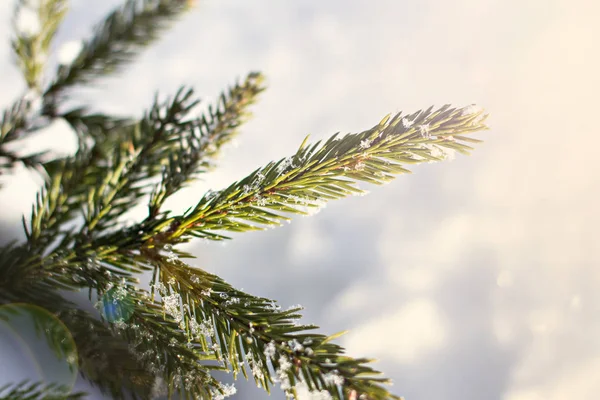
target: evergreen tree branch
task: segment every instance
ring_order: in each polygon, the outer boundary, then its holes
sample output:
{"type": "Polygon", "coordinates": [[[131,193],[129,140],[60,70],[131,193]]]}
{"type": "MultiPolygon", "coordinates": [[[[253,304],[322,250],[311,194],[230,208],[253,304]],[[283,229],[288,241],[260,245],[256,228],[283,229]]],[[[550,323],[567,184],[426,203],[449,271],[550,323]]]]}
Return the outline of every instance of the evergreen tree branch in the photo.
{"type": "Polygon", "coordinates": [[[129,288],[128,293],[136,299],[134,306],[135,310],[128,321],[115,321],[114,326],[130,344],[130,351],[138,361],[143,362],[155,376],[160,376],[164,381],[164,387],[170,393],[184,394],[196,398],[212,399],[215,391],[222,391],[222,385],[209,373],[214,370],[223,370],[221,366],[214,364],[215,358],[213,351],[204,351],[196,342],[188,340],[179,325],[170,316],[165,316],[160,305],[151,300],[145,291],[129,288]]]}
{"type": "Polygon", "coordinates": [[[74,338],[78,351],[80,372],[84,378],[94,385],[99,387],[104,394],[110,393],[113,398],[126,398],[127,393],[136,397],[150,398],[152,386],[155,380],[155,376],[143,363],[136,359],[129,350],[130,344],[125,338],[121,337],[102,322],[94,318],[90,314],[74,308],[58,311],[57,316],[64,322],[74,338]]]}
{"type": "Polygon", "coordinates": [[[40,382],[33,382],[23,381],[16,384],[8,384],[0,387],[0,400],[75,400],[84,398],[87,393],[81,392],[66,394],[64,393],[70,390],[66,385],[61,385],[54,383],[47,384],[40,382]]]}
{"type": "MultiPolygon", "coordinates": [[[[190,99],[193,91],[180,91],[173,101],[162,106],[156,100],[150,111],[139,123],[95,115],[85,115],[82,110],[74,110],[64,115],[78,133],[80,146],[75,156],[57,160],[44,164],[47,174],[45,186],[38,196],[37,203],[32,209],[30,227],[24,225],[29,243],[44,248],[61,233],[60,229],[68,222],[73,220],[77,212],[84,212],[85,223],[78,239],[85,242],[91,229],[103,230],[115,223],[115,219],[135,203],[143,194],[143,186],[138,183],[157,174],[164,159],[167,159],[174,142],[189,123],[181,120],[197,102],[190,99]],[[100,132],[107,128],[113,128],[110,137],[100,132]],[[87,144],[90,138],[93,144],[87,144]]],[[[78,235],[72,232],[66,234],[63,247],[75,240],[78,235]]]]}
{"type": "MultiPolygon", "coordinates": [[[[67,257],[60,260],[52,256],[45,258],[31,255],[26,246],[16,246],[12,244],[0,249],[0,306],[0,320],[8,313],[14,313],[15,304],[30,304],[42,307],[56,316],[65,326],[71,334],[76,345],[80,371],[87,380],[115,398],[124,398],[125,393],[137,394],[150,399],[150,390],[156,379],[155,374],[129,351],[130,343],[111,329],[103,322],[84,311],[76,309],[76,305],[64,299],[56,290],[78,290],[85,281],[84,269],[82,265],[67,257]]],[[[65,355],[63,342],[57,339],[57,329],[44,329],[39,332],[44,333],[49,344],[56,353],[65,355]]],[[[110,279],[100,280],[101,288],[107,288],[111,283],[110,279]]]]}
{"type": "Polygon", "coordinates": [[[150,180],[162,171],[163,179],[158,189],[153,192],[150,205],[151,215],[141,228],[152,223],[164,201],[197,174],[207,170],[210,165],[209,160],[217,155],[221,146],[233,137],[236,129],[247,115],[247,106],[254,102],[257,94],[263,90],[261,74],[251,73],[242,84],[236,84],[226,93],[222,94],[216,107],[209,107],[208,112],[195,120],[188,115],[199,102],[193,98],[193,90],[181,88],[172,100],[160,104],[157,99],[143,119],[136,124],[127,119],[113,118],[102,115],[87,114],[80,108],[63,115],[79,133],[80,148],[74,157],[56,160],[44,164],[48,177],[44,188],[40,193],[36,204],[32,209],[29,226],[23,222],[30,246],[45,249],[61,235],[63,249],[76,242],[87,243],[90,239],[91,231],[102,232],[116,224],[117,218],[130,208],[146,194],[150,180]],[[63,229],[80,211],[85,211],[85,223],[80,233],[63,229]],[[91,136],[92,146],[88,144],[91,136]]]}
{"type": "Polygon", "coordinates": [[[15,36],[11,42],[18,66],[22,72],[29,88],[39,91],[41,87],[41,80],[43,69],[51,42],[58,27],[67,12],[67,0],[43,0],[32,2],[25,0],[19,0],[15,10],[14,19],[15,36]]]}
{"type": "Polygon", "coordinates": [[[212,162],[219,154],[221,147],[237,135],[237,129],[251,114],[247,111],[247,107],[255,102],[257,95],[264,90],[263,77],[260,73],[251,72],[240,86],[238,82],[226,92],[221,94],[215,107],[209,106],[207,112],[192,123],[191,135],[180,141],[179,148],[170,155],[168,163],[162,172],[162,180],[152,193],[149,204],[149,214],[150,218],[157,216],[164,201],[197,175],[209,171],[212,166],[212,162]]]}
{"type": "Polygon", "coordinates": [[[0,124],[0,147],[5,145],[10,142],[20,139],[23,135],[28,123],[27,116],[27,112],[31,105],[27,99],[23,98],[20,98],[9,107],[10,108],[4,110],[0,124]]]}
{"type": "Polygon", "coordinates": [[[29,119],[29,115],[32,110],[32,100],[26,97],[20,98],[7,109],[4,110],[0,123],[0,175],[6,170],[11,171],[18,163],[32,169],[40,170],[44,161],[42,156],[46,153],[39,153],[23,156],[7,147],[11,145],[17,145],[18,140],[23,138],[33,127],[29,119]]]}
{"type": "Polygon", "coordinates": [[[0,173],[1,175],[3,170],[10,170],[14,168],[16,164],[21,164],[26,167],[32,169],[38,169],[44,162],[43,157],[46,153],[44,152],[36,153],[24,156],[16,154],[17,153],[4,149],[0,149],[0,173]]]}
{"type": "Polygon", "coordinates": [[[189,0],[128,0],[124,5],[111,12],[106,19],[96,26],[94,36],[85,42],[81,51],[71,65],[60,65],[55,80],[45,91],[45,97],[54,97],[70,86],[89,82],[94,78],[117,71],[125,64],[131,61],[141,48],[147,46],[157,39],[160,33],[168,27],[173,20],[189,8],[189,0]]]}
{"type": "Polygon", "coordinates": [[[373,128],[358,134],[349,134],[339,140],[335,134],[322,145],[320,141],[310,146],[306,146],[307,137],[295,155],[268,164],[221,191],[207,193],[196,206],[184,215],[166,220],[160,228],[164,230],[153,239],[165,243],[189,240],[190,235],[219,241],[225,238],[219,231],[239,232],[264,229],[291,219],[281,213],[308,215],[310,211],[324,206],[327,201],[365,192],[356,186],[358,180],[379,185],[394,179],[394,174],[410,173],[403,165],[444,160],[447,151],[457,151],[467,155],[473,148],[465,144],[481,142],[465,135],[488,128],[483,124],[486,114],[469,108],[457,109],[445,106],[436,111],[431,108],[405,117],[400,113],[392,118],[387,117],[373,128]]]}
{"type": "MultiPolygon", "coordinates": [[[[125,392],[151,398],[149,390],[161,379],[168,391],[189,395],[197,398],[212,399],[216,393],[224,393],[228,389],[210,375],[210,371],[224,369],[217,365],[202,365],[201,361],[215,361],[214,353],[199,350],[199,344],[186,341],[184,333],[173,319],[165,316],[160,305],[150,301],[148,293],[131,285],[139,282],[120,278],[119,271],[112,269],[110,262],[119,263],[107,256],[101,263],[102,255],[90,265],[75,257],[76,252],[65,254],[60,259],[55,253],[45,258],[27,256],[27,246],[9,248],[3,248],[0,270],[0,304],[21,303],[37,304],[56,314],[72,334],[78,348],[80,371],[88,380],[116,398],[121,398],[125,392]],[[97,290],[103,298],[96,304],[104,314],[109,314],[106,307],[112,307],[113,300],[124,303],[133,311],[127,320],[127,326],[120,320],[109,319],[110,315],[104,315],[104,322],[95,319],[55,294],[57,288],[69,290],[77,290],[84,287],[97,290]],[[105,296],[113,287],[115,295],[105,296]]],[[[134,260],[139,272],[144,269],[144,257],[139,256],[134,260]]]]}
{"type": "Polygon", "coordinates": [[[61,308],[67,305],[62,297],[56,294],[55,290],[74,290],[71,286],[66,285],[55,279],[50,272],[44,269],[47,261],[38,254],[32,253],[27,245],[18,245],[13,241],[0,249],[0,304],[19,303],[28,303],[40,305],[46,308],[51,307],[61,308]]]}
{"type": "Polygon", "coordinates": [[[136,122],[130,118],[118,117],[95,113],[89,113],[85,107],[80,107],[69,111],[60,115],[59,116],[69,123],[77,135],[79,144],[79,148],[87,148],[92,145],[95,152],[99,153],[103,159],[107,159],[109,155],[113,150],[115,146],[124,139],[123,134],[130,131],[136,122]]]}
{"type": "Polygon", "coordinates": [[[215,275],[189,267],[173,253],[162,255],[156,250],[146,257],[154,260],[157,270],[152,283],[155,290],[161,295],[164,312],[176,321],[189,339],[198,342],[205,352],[216,351],[220,362],[234,372],[234,378],[240,371],[248,380],[248,374],[252,375],[257,385],[268,391],[273,382],[280,382],[283,389],[294,394],[297,382],[305,382],[312,391],[327,391],[335,399],[352,399],[362,395],[364,399],[399,399],[387,391],[381,384],[390,383],[388,379],[375,377],[381,373],[365,365],[373,360],[345,357],[343,348],[330,342],[339,335],[328,336],[305,332],[319,327],[297,324],[299,308],[282,311],[269,299],[252,296],[234,288],[215,275]]]}

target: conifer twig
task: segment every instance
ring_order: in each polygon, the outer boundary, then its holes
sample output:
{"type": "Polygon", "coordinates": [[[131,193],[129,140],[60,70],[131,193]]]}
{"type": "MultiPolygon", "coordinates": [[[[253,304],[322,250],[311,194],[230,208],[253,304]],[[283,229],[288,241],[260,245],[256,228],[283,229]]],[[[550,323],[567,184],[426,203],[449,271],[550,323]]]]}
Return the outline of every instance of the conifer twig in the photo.
{"type": "Polygon", "coordinates": [[[400,113],[392,118],[387,117],[373,128],[358,134],[349,134],[340,139],[335,134],[320,146],[321,142],[308,146],[306,138],[295,155],[268,164],[221,191],[207,193],[194,208],[187,213],[164,222],[165,233],[161,235],[160,240],[171,243],[194,236],[214,240],[227,239],[219,231],[239,232],[264,229],[291,219],[284,213],[308,215],[310,211],[324,206],[326,201],[365,192],[356,186],[357,180],[379,185],[394,179],[394,174],[409,173],[404,165],[444,160],[453,150],[467,155],[472,148],[465,143],[477,143],[481,141],[464,135],[486,129],[484,112],[469,107],[460,109],[445,106],[435,111],[431,109],[404,116],[400,113]]]}
{"type": "Polygon", "coordinates": [[[339,335],[328,336],[306,332],[318,326],[297,325],[299,307],[283,311],[271,300],[250,295],[234,288],[215,275],[188,266],[172,253],[163,257],[155,257],[158,272],[155,276],[154,286],[162,297],[162,305],[166,313],[176,320],[191,340],[198,342],[204,352],[214,351],[221,362],[236,374],[241,371],[246,378],[251,374],[257,385],[268,391],[274,382],[280,382],[282,389],[294,394],[297,382],[305,382],[311,390],[328,392],[334,398],[350,398],[354,395],[370,399],[398,399],[380,384],[390,383],[389,379],[375,377],[380,373],[365,365],[373,360],[355,359],[343,355],[345,349],[330,342],[339,335]]]}
{"type": "Polygon", "coordinates": [[[0,400],[75,400],[84,398],[87,394],[83,392],[68,393],[69,389],[67,386],[54,383],[47,384],[40,382],[33,382],[23,381],[16,384],[8,384],[0,387],[0,400]]]}
{"type": "Polygon", "coordinates": [[[44,95],[54,97],[69,86],[88,82],[96,77],[114,72],[127,62],[131,61],[139,50],[153,42],[163,30],[169,26],[171,21],[189,8],[190,3],[186,0],[128,0],[125,4],[111,12],[106,19],[96,27],[92,38],[84,42],[82,49],[71,65],[61,65],[58,70],[57,75],[53,83],[45,90],[44,95]]]}
{"type": "Polygon", "coordinates": [[[21,70],[29,88],[37,91],[41,90],[41,79],[48,52],[51,42],[58,27],[67,12],[67,0],[40,0],[33,2],[26,0],[18,0],[13,19],[15,31],[15,36],[12,41],[12,47],[16,58],[17,64],[21,70]]]}
{"type": "Polygon", "coordinates": [[[29,116],[32,106],[32,100],[26,97],[21,97],[2,113],[2,117],[0,121],[0,175],[14,168],[17,164],[21,164],[31,169],[40,170],[44,162],[43,157],[46,153],[42,152],[28,155],[21,155],[13,149],[10,149],[9,146],[17,147],[16,142],[26,136],[31,127],[29,116]]]}

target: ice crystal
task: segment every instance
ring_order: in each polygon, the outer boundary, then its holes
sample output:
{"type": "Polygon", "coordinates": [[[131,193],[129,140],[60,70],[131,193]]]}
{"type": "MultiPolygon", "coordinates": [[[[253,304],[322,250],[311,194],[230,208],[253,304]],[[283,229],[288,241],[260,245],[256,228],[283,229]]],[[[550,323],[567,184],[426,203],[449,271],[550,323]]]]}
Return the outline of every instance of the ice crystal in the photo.
{"type": "Polygon", "coordinates": [[[278,361],[279,361],[280,369],[284,372],[288,370],[292,367],[292,364],[285,355],[281,355],[278,361]]]}
{"type": "Polygon", "coordinates": [[[373,142],[367,138],[367,139],[362,140],[360,144],[360,148],[363,149],[367,149],[371,146],[371,142],[373,142]]]}
{"type": "Polygon", "coordinates": [[[118,330],[122,330],[126,328],[127,326],[123,319],[119,319],[115,321],[114,320],[113,326],[118,330]]]}
{"type": "Polygon", "coordinates": [[[312,390],[314,391],[309,390],[308,385],[304,382],[299,382],[295,387],[296,391],[298,395],[297,399],[310,400],[332,400],[331,394],[326,390],[312,390]]]}
{"type": "Polygon", "coordinates": [[[259,195],[260,196],[256,196],[255,200],[257,204],[257,205],[262,207],[267,205],[268,201],[267,198],[263,197],[259,195]]]}
{"type": "Polygon", "coordinates": [[[404,127],[405,128],[407,129],[411,127],[414,123],[414,121],[410,121],[406,118],[402,118],[402,123],[404,127]]]}
{"type": "Polygon", "coordinates": [[[355,164],[355,170],[360,171],[364,169],[365,167],[365,163],[361,161],[360,161],[355,164]]]}
{"type": "Polygon", "coordinates": [[[291,385],[288,376],[284,374],[281,374],[279,377],[280,382],[280,386],[282,390],[287,390],[291,389],[291,385]]]}
{"type": "Polygon", "coordinates": [[[472,115],[477,113],[481,111],[481,108],[475,104],[471,104],[470,106],[464,107],[461,114],[464,116],[467,115],[472,115]]]}
{"type": "Polygon", "coordinates": [[[217,197],[219,193],[219,191],[216,191],[208,190],[204,197],[205,197],[207,201],[209,201],[217,197]]]}
{"type": "Polygon", "coordinates": [[[183,315],[180,308],[180,298],[178,294],[171,294],[162,298],[163,303],[163,307],[166,313],[170,314],[174,318],[176,322],[181,322],[183,319],[183,315]]]}
{"type": "Polygon", "coordinates": [[[295,204],[301,203],[302,201],[302,200],[299,196],[295,195],[290,195],[292,196],[288,196],[288,199],[292,201],[294,201],[295,204]]]}
{"type": "Polygon", "coordinates": [[[154,287],[161,295],[167,292],[167,290],[163,283],[161,282],[156,282],[154,286],[154,287]]]}
{"type": "Polygon", "coordinates": [[[282,173],[286,171],[289,167],[293,167],[293,162],[292,157],[287,157],[277,166],[276,170],[278,173],[282,173]]]}
{"type": "Polygon", "coordinates": [[[304,347],[296,340],[298,339],[292,339],[294,340],[290,341],[290,347],[291,347],[293,351],[299,352],[304,350],[304,347]]]}
{"type": "Polygon", "coordinates": [[[326,384],[343,385],[344,381],[344,377],[340,376],[337,370],[334,370],[324,375],[323,377],[326,384]]]}
{"type": "Polygon", "coordinates": [[[113,293],[113,299],[116,300],[124,300],[126,297],[128,292],[126,286],[117,286],[113,293]]]}
{"type": "MultiPolygon", "coordinates": [[[[430,145],[431,146],[426,146],[432,156],[442,160],[451,160],[455,159],[455,156],[456,152],[454,149],[446,148],[442,146],[430,145]]],[[[436,161],[434,161],[429,161],[429,163],[432,163],[436,161]]]]}
{"type": "Polygon", "coordinates": [[[274,357],[276,353],[276,348],[275,343],[274,341],[270,341],[272,342],[268,343],[264,350],[264,353],[267,358],[274,358],[274,357]]]}
{"type": "Polygon", "coordinates": [[[221,384],[221,389],[223,393],[220,392],[215,390],[212,394],[213,396],[213,400],[222,400],[227,397],[232,396],[236,394],[237,390],[233,384],[233,383],[229,384],[221,384]]]}
{"type": "Polygon", "coordinates": [[[167,261],[171,263],[173,263],[179,260],[178,256],[172,251],[168,252],[170,253],[167,253],[167,261]]]}
{"type": "Polygon", "coordinates": [[[419,130],[422,137],[426,139],[430,139],[431,137],[429,124],[424,124],[419,126],[419,130]]]}
{"type": "Polygon", "coordinates": [[[264,378],[264,374],[262,369],[260,365],[257,364],[259,363],[254,363],[252,367],[252,373],[258,380],[262,380],[264,378]]]}

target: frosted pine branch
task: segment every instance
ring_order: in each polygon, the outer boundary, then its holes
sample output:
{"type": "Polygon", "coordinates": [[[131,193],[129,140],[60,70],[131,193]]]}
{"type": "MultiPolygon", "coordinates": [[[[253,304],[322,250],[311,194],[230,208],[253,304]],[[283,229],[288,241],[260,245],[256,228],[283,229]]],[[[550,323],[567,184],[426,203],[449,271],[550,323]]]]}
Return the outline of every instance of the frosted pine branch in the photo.
{"type": "Polygon", "coordinates": [[[327,391],[333,398],[338,398],[338,389],[343,392],[346,399],[353,392],[370,399],[396,399],[381,384],[389,383],[388,379],[375,377],[381,373],[365,365],[372,360],[351,358],[343,355],[344,349],[330,341],[339,335],[329,336],[306,332],[319,327],[312,325],[299,325],[301,306],[282,311],[272,300],[253,296],[234,288],[215,275],[188,266],[176,257],[165,257],[155,253],[154,259],[157,270],[151,283],[162,296],[162,304],[166,314],[171,316],[185,333],[189,341],[193,341],[205,353],[213,352],[220,362],[236,374],[241,371],[247,380],[251,375],[257,385],[269,391],[272,384],[278,382],[283,390],[293,393],[297,384],[305,382],[311,389],[327,391]],[[273,366],[274,373],[268,368],[269,364],[273,366]]]}
{"type": "Polygon", "coordinates": [[[319,209],[327,201],[341,198],[348,195],[365,193],[355,185],[360,181],[379,185],[393,180],[395,174],[411,172],[404,165],[445,160],[454,151],[466,154],[473,148],[465,144],[481,142],[465,135],[486,129],[484,123],[486,115],[481,111],[470,113],[449,106],[445,106],[435,111],[431,108],[404,117],[401,112],[392,118],[387,117],[379,124],[371,129],[358,134],[349,134],[339,139],[335,134],[321,145],[321,140],[309,147],[305,140],[295,155],[270,163],[221,191],[208,194],[187,214],[172,219],[164,240],[175,241],[190,235],[216,240],[227,238],[218,231],[239,232],[264,229],[291,219],[284,214],[309,214],[311,209],[319,209]]]}

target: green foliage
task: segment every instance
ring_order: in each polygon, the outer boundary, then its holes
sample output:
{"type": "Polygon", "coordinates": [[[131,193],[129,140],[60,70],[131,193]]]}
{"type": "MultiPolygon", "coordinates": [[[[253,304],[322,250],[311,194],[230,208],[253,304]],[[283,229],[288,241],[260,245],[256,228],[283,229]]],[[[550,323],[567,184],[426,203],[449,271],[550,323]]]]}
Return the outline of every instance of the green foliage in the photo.
{"type": "MultiPolygon", "coordinates": [[[[444,107],[386,117],[371,129],[308,144],[308,136],[294,154],[266,165],[219,191],[209,191],[181,216],[162,209],[167,199],[212,168],[221,148],[233,138],[248,115],[248,107],[264,89],[262,76],[255,71],[220,95],[217,103],[195,117],[198,100],[191,88],[182,87],[170,98],[159,102],[158,94],[141,119],[92,113],[85,106],[59,112],[66,88],[106,75],[126,63],[191,3],[183,0],[129,0],[100,23],[71,64],[61,65],[49,86],[39,91],[42,106],[38,111],[30,94],[16,101],[1,117],[0,170],[7,171],[18,163],[40,170],[45,180],[28,218],[23,218],[26,241],[0,247],[0,304],[28,303],[47,309],[67,327],[76,345],[79,370],[87,380],[115,398],[150,398],[162,392],[187,398],[224,398],[233,392],[214,377],[212,371],[228,371],[246,377],[268,392],[276,382],[292,396],[300,382],[335,399],[399,399],[384,386],[390,381],[368,365],[371,359],[346,357],[343,348],[333,342],[339,335],[329,336],[312,332],[319,327],[300,324],[300,307],[282,311],[275,301],[240,291],[220,278],[183,261],[193,257],[176,246],[196,237],[213,240],[231,239],[225,234],[276,227],[296,214],[308,215],[332,200],[363,193],[358,181],[381,185],[408,171],[407,165],[441,161],[455,152],[467,154],[478,141],[468,135],[486,129],[484,113],[473,108],[444,107]],[[79,148],[73,156],[46,159],[38,155],[22,156],[6,147],[29,135],[42,115],[66,120],[78,136],[79,148]],[[85,312],[64,298],[64,291],[85,291],[99,313],[85,312]],[[137,223],[124,224],[121,217],[144,198],[148,201],[148,215],[137,223]],[[140,275],[153,271],[149,289],[139,286],[140,275]]],[[[65,11],[63,2],[44,0],[38,13],[43,27],[37,35],[17,35],[13,43],[27,85],[38,90],[40,69],[36,52],[23,46],[45,51],[65,11]]],[[[25,383],[4,388],[17,398],[37,398],[51,387],[25,383]]]]}
{"type": "Polygon", "coordinates": [[[68,392],[68,388],[62,385],[54,384],[44,384],[39,382],[29,383],[26,381],[20,383],[11,385],[5,385],[0,388],[0,400],[74,400],[84,398],[85,394],[81,392],[66,394],[64,392],[68,392]]]}
{"type": "Polygon", "coordinates": [[[85,42],[81,51],[72,64],[60,66],[54,81],[45,91],[45,95],[56,95],[61,91],[72,85],[87,83],[98,77],[115,72],[120,67],[132,60],[139,50],[155,41],[161,32],[166,29],[175,18],[189,8],[189,0],[128,0],[123,6],[113,11],[96,27],[94,36],[85,42]]]}
{"type": "Polygon", "coordinates": [[[67,10],[67,0],[42,0],[33,2],[29,0],[19,0],[15,12],[13,21],[15,25],[15,36],[12,41],[12,47],[19,67],[29,88],[40,90],[40,82],[48,51],[54,35],[67,10]]]}
{"type": "Polygon", "coordinates": [[[27,155],[20,155],[9,147],[17,142],[25,134],[25,130],[29,127],[28,114],[31,107],[31,101],[25,98],[20,98],[10,107],[2,112],[2,118],[0,122],[0,175],[5,172],[13,169],[18,163],[32,169],[41,169],[41,165],[43,161],[42,157],[45,153],[39,153],[27,155]]]}

